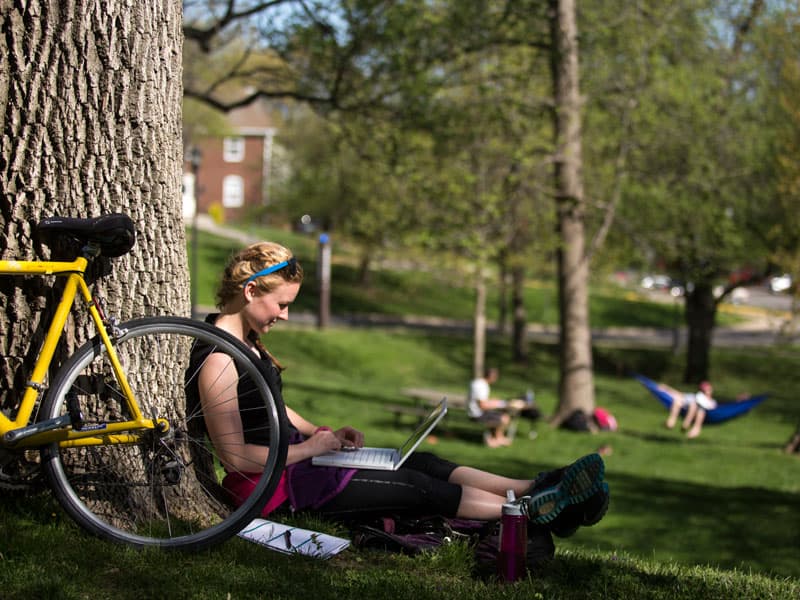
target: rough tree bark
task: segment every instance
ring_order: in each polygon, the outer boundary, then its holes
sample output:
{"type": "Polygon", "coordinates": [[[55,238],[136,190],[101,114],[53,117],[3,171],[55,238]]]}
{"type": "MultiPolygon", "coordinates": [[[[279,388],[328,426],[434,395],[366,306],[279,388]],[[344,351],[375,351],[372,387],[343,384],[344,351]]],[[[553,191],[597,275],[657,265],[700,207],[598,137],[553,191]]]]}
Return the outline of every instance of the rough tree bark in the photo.
{"type": "MultiPolygon", "coordinates": [[[[129,213],[137,226],[137,243],[130,254],[113,260],[113,275],[103,278],[94,290],[107,301],[106,313],[123,318],[159,314],[189,314],[189,284],[181,204],[182,5],[180,0],[4,0],[0,6],[0,118],[0,255],[5,259],[51,258],[51,250],[39,241],[34,226],[43,216],[91,217],[113,212],[129,213]]],[[[52,278],[4,278],[0,278],[0,319],[1,341],[0,386],[2,409],[12,413],[43,338],[57,282],[52,278]]],[[[93,333],[84,311],[77,310],[66,328],[67,337],[56,355],[56,362],[93,333]]],[[[167,355],[152,360],[170,360],[167,355]]]]}
{"type": "Polygon", "coordinates": [[[584,216],[585,204],[582,174],[581,105],[579,86],[578,44],[575,0],[550,0],[550,11],[552,46],[552,72],[555,100],[554,123],[556,153],[554,174],[555,178],[558,231],[560,239],[558,254],[558,283],[560,314],[560,401],[551,422],[556,427],[577,408],[589,414],[594,408],[594,392],[588,295],[588,260],[585,250],[584,216]]]}
{"type": "MultiPolygon", "coordinates": [[[[100,3],[84,0],[30,0],[26,2],[5,2],[0,15],[0,126],[0,226],[0,252],[4,259],[50,257],[35,235],[34,224],[43,217],[53,215],[88,217],[110,212],[127,212],[135,221],[139,238],[131,254],[113,261],[114,274],[102,280],[98,291],[107,299],[109,312],[126,318],[148,314],[188,312],[188,277],[181,209],[181,0],[119,0],[100,3]]],[[[0,367],[0,384],[4,393],[21,388],[19,379],[29,367],[43,335],[40,325],[53,280],[6,278],[0,279],[0,325],[3,332],[2,355],[8,359],[0,367]]],[[[87,320],[79,318],[75,329],[78,339],[87,335],[87,320]]]]}
{"type": "Polygon", "coordinates": [[[524,292],[526,271],[523,265],[516,265],[511,268],[512,282],[512,298],[511,302],[512,306],[513,323],[512,330],[512,359],[518,363],[525,363],[528,359],[529,355],[527,333],[527,314],[524,302],[524,292]]]}

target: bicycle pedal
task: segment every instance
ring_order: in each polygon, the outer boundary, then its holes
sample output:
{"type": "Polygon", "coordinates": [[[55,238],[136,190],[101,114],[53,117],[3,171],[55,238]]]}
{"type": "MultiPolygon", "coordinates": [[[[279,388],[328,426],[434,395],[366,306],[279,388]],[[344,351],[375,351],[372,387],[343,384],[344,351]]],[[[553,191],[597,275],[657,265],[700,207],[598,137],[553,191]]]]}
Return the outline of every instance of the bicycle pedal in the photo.
{"type": "Polygon", "coordinates": [[[83,413],[81,412],[77,394],[73,391],[67,392],[66,399],[67,409],[73,429],[80,432],[84,425],[84,420],[83,413]]]}

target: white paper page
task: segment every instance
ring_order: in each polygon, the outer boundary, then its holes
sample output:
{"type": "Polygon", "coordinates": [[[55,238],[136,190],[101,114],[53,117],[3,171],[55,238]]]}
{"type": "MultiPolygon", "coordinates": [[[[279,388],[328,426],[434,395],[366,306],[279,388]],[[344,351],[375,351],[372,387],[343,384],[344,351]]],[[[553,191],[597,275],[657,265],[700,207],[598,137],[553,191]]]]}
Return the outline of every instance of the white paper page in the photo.
{"type": "Polygon", "coordinates": [[[257,518],[250,522],[238,535],[243,538],[284,554],[299,554],[316,558],[327,559],[347,548],[351,544],[349,540],[330,535],[257,518]]]}

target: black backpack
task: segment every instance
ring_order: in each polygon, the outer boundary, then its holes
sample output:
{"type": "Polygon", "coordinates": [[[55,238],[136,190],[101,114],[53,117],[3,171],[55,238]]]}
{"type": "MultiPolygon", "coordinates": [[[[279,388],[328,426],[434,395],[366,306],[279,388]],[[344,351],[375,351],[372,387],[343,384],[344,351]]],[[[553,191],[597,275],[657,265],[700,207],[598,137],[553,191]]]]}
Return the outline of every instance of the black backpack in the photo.
{"type": "MultiPolygon", "coordinates": [[[[499,542],[499,521],[484,521],[441,517],[437,516],[422,517],[390,516],[351,525],[351,535],[353,546],[357,548],[395,552],[411,555],[416,555],[426,551],[433,551],[443,545],[462,539],[474,547],[477,575],[490,578],[495,573],[499,542]]],[[[553,557],[555,549],[550,532],[543,527],[529,526],[526,559],[529,570],[534,572],[553,557]]]]}
{"type": "Polygon", "coordinates": [[[563,422],[561,426],[562,428],[575,431],[586,432],[591,431],[592,427],[588,416],[581,410],[577,409],[568,416],[563,422]]]}

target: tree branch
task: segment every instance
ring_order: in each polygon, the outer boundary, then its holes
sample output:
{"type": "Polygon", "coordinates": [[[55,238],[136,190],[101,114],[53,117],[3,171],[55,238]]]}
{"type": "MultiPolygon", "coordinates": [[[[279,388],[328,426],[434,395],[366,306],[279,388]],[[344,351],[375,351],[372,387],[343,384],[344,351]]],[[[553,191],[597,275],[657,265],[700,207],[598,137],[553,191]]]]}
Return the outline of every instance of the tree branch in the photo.
{"type": "Polygon", "coordinates": [[[307,102],[318,105],[323,104],[332,104],[331,98],[326,96],[318,96],[310,94],[306,94],[291,90],[275,90],[271,91],[261,90],[256,90],[237,99],[232,101],[223,101],[189,89],[184,89],[184,96],[201,101],[218,110],[224,112],[228,112],[232,110],[246,106],[259,98],[288,98],[307,102]]]}
{"type": "Polygon", "coordinates": [[[295,2],[295,0],[269,0],[264,2],[260,2],[238,12],[236,10],[236,0],[228,0],[225,12],[219,19],[213,22],[207,27],[203,28],[190,25],[184,25],[183,30],[185,38],[195,40],[205,53],[211,52],[211,43],[214,37],[220,33],[223,29],[232,23],[249,17],[260,12],[288,2],[295,2]]]}
{"type": "Polygon", "coordinates": [[[732,50],[735,60],[740,57],[744,41],[751,29],[755,21],[763,10],[765,4],[764,0],[753,0],[748,15],[741,21],[736,29],[736,35],[732,50]]]}

